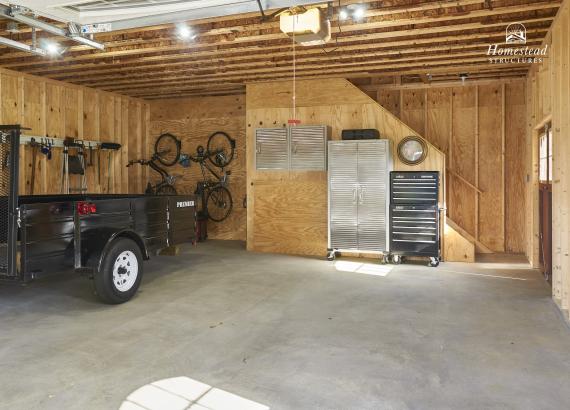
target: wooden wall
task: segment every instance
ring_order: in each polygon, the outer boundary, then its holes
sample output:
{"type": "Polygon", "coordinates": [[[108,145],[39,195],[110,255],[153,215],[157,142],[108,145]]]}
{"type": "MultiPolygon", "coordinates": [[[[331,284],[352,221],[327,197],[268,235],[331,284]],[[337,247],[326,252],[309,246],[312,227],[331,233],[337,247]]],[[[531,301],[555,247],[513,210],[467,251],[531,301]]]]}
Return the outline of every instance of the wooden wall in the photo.
{"type": "MultiPolygon", "coordinates": [[[[152,137],[149,141],[149,150],[153,150],[156,137],[164,132],[170,132],[182,140],[182,151],[195,155],[197,146],[202,145],[206,147],[208,138],[214,131],[224,131],[236,140],[236,151],[234,159],[228,168],[231,172],[229,188],[234,201],[232,213],[228,219],[220,223],[208,222],[208,234],[211,239],[223,239],[246,240],[246,211],[243,205],[246,193],[245,158],[245,95],[237,96],[194,98],[155,101],[151,103],[150,115],[151,119],[150,125],[152,137]]],[[[196,184],[201,178],[200,166],[193,162],[190,168],[183,168],[179,165],[173,168],[173,173],[181,175],[180,179],[175,183],[179,192],[190,193],[195,192],[196,184]]]]}
{"type": "Polygon", "coordinates": [[[553,297],[567,318],[570,305],[570,220],[569,216],[570,204],[570,36],[570,3],[565,1],[557,16],[545,41],[549,46],[549,58],[531,68],[527,81],[527,146],[532,147],[527,154],[527,171],[530,182],[527,186],[526,198],[529,205],[526,217],[528,234],[526,248],[527,255],[535,267],[539,267],[538,178],[538,135],[541,128],[547,123],[551,121],[553,133],[553,184],[552,188],[553,202],[553,263],[553,272],[552,285],[553,297]]]}
{"type": "Polygon", "coordinates": [[[379,103],[446,154],[448,174],[447,202],[448,217],[477,242],[479,251],[525,253],[524,223],[525,217],[525,123],[526,105],[524,80],[517,80],[450,87],[420,86],[416,88],[391,86],[380,88],[373,96],[379,103]]]}
{"type": "MultiPolygon", "coordinates": [[[[141,100],[47,79],[0,69],[0,124],[18,124],[31,129],[24,131],[25,135],[43,137],[47,136],[60,138],[69,137],[94,141],[106,141],[122,143],[122,149],[114,154],[111,159],[111,178],[108,184],[108,156],[106,152],[101,154],[101,183],[99,183],[97,154],[94,154],[94,165],[87,168],[88,193],[138,193],[143,192],[147,175],[146,170],[139,167],[128,169],[125,166],[130,158],[137,158],[146,156],[149,115],[149,104],[141,100]]],[[[62,148],[55,148],[50,161],[42,154],[37,155],[35,181],[33,194],[61,194],[62,148]]],[[[19,188],[20,194],[31,194],[31,184],[32,152],[30,146],[20,146],[20,171],[19,188]]]]}
{"type": "MultiPolygon", "coordinates": [[[[294,117],[291,106],[292,90],[291,82],[247,84],[247,187],[248,191],[247,246],[249,250],[268,252],[325,256],[327,247],[327,178],[325,171],[256,171],[254,163],[254,132],[257,127],[284,127],[288,120],[294,117]]],[[[305,125],[325,124],[332,127],[332,139],[339,139],[341,130],[352,128],[377,128],[383,137],[391,139],[396,145],[402,138],[415,132],[349,82],[342,79],[300,80],[297,85],[297,112],[295,116],[305,125]]],[[[409,167],[395,159],[395,169],[433,170],[445,171],[445,155],[434,146],[430,146],[427,161],[416,167],[409,167]]]]}

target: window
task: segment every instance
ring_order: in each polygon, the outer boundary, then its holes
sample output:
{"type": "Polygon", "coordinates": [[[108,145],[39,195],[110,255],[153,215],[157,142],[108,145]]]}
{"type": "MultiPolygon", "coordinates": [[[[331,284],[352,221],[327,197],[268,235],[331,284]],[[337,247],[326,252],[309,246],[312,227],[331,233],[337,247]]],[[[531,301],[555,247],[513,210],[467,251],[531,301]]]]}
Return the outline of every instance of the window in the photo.
{"type": "Polygon", "coordinates": [[[552,183],[552,132],[550,126],[546,126],[543,133],[539,139],[539,179],[540,183],[552,183]]]}

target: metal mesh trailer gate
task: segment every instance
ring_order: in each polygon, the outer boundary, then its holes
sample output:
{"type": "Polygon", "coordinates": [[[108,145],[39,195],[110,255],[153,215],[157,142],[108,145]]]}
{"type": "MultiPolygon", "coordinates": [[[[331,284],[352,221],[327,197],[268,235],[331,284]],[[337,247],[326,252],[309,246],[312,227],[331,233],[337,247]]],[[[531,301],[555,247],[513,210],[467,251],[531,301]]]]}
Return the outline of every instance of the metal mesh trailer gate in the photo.
{"type": "Polygon", "coordinates": [[[17,247],[8,245],[17,243],[18,227],[17,210],[18,188],[19,150],[21,127],[16,125],[4,125],[0,127],[0,279],[20,279],[17,267],[17,259],[16,257],[17,247]]]}

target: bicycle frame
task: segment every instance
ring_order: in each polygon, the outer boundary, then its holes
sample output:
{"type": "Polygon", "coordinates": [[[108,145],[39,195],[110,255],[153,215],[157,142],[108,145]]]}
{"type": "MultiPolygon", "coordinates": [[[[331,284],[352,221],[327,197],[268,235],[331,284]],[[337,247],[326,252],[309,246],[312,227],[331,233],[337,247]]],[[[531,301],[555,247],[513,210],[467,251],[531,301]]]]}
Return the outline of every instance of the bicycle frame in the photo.
{"type": "Polygon", "coordinates": [[[208,183],[208,182],[205,170],[208,170],[209,173],[213,175],[218,182],[209,186],[213,187],[219,184],[225,187],[228,173],[224,172],[222,167],[222,175],[220,175],[211,167],[207,161],[207,159],[216,153],[207,153],[207,155],[200,156],[196,157],[189,157],[194,162],[196,162],[200,164],[203,180],[203,182],[208,183]]]}
{"type": "Polygon", "coordinates": [[[144,166],[148,166],[157,173],[161,176],[161,181],[153,186],[149,182],[146,193],[151,194],[156,193],[159,189],[165,185],[174,185],[174,177],[170,176],[168,172],[159,166],[156,162],[157,159],[155,154],[150,160],[142,160],[130,161],[128,167],[137,163],[144,166]]]}

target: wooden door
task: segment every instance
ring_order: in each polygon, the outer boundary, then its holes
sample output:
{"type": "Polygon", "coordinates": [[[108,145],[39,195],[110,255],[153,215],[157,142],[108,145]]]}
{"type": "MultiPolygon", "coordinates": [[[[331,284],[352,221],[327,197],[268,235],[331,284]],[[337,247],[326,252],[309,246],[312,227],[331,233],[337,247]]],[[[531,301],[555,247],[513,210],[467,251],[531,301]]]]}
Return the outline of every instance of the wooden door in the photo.
{"type": "Polygon", "coordinates": [[[552,284],[552,133],[549,125],[547,125],[539,137],[539,216],[539,243],[540,247],[539,251],[543,274],[549,283],[552,284]]]}

